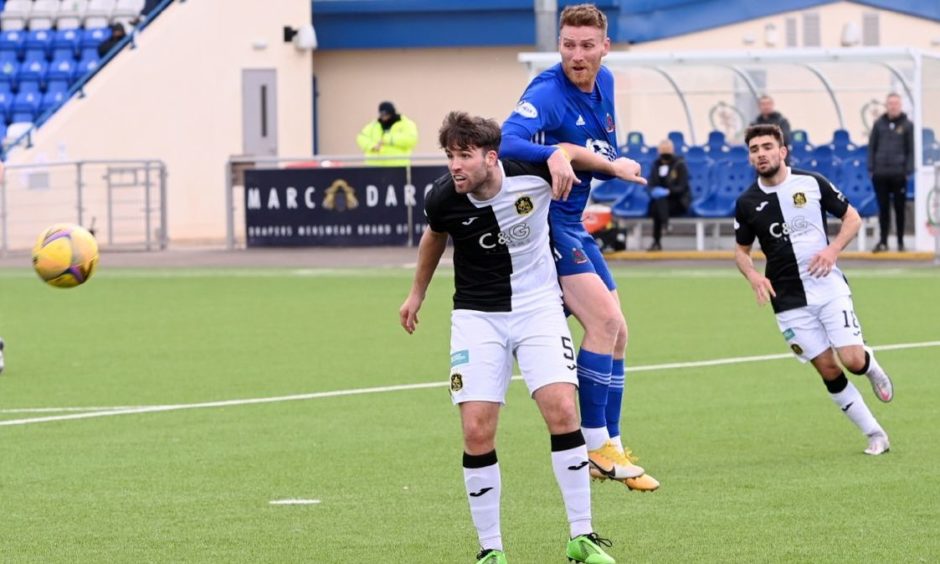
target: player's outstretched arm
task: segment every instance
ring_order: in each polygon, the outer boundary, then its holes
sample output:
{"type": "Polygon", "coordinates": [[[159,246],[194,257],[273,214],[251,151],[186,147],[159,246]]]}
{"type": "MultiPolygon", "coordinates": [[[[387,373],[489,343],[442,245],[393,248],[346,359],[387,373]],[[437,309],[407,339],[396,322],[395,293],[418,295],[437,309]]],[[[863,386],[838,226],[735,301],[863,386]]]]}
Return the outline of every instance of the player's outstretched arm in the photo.
{"type": "Polygon", "coordinates": [[[423,234],[419,244],[417,265],[411,291],[399,310],[400,324],[410,335],[414,332],[418,323],[418,312],[425,298],[428,287],[446,247],[448,236],[447,232],[435,232],[429,226],[423,234]]]}
{"type": "Polygon", "coordinates": [[[837,261],[839,253],[855,238],[861,226],[862,221],[857,211],[850,205],[841,219],[842,223],[839,232],[829,245],[812,257],[808,266],[808,272],[815,277],[819,278],[828,275],[837,261]]]}
{"type": "Polygon", "coordinates": [[[577,170],[587,170],[645,185],[648,181],[642,175],[641,166],[634,160],[624,157],[618,158],[612,161],[584,147],[568,143],[561,143],[557,145],[571,157],[571,166],[577,170]]]}
{"type": "Polygon", "coordinates": [[[739,270],[748,281],[754,290],[758,305],[762,306],[768,302],[771,296],[776,298],[776,293],[772,286],[771,282],[763,275],[758,272],[754,266],[751,254],[751,245],[746,245],[736,244],[735,253],[735,261],[739,270]]]}

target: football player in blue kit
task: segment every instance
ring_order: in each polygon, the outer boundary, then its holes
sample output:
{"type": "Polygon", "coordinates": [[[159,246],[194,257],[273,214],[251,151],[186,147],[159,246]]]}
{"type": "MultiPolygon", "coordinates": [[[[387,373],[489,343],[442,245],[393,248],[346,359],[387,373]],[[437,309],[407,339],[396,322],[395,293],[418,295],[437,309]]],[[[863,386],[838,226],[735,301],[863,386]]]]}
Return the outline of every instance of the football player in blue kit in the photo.
{"type": "Polygon", "coordinates": [[[565,153],[556,146],[564,142],[584,147],[613,161],[618,156],[614,99],[614,80],[611,71],[601,65],[601,59],[610,51],[606,16],[593,4],[567,6],[561,13],[559,47],[562,61],[534,78],[502,128],[501,157],[547,163],[553,179],[562,189],[572,186],[568,200],[552,202],[549,217],[553,250],[566,308],[576,317],[585,330],[577,357],[580,406],[583,432],[589,452],[592,476],[620,481],[633,490],[654,491],[660,483],[637,466],[630,450],[622,445],[620,427],[621,407],[625,384],[624,358],[628,332],[616,285],[599,248],[582,223],[582,214],[589,196],[592,177],[606,178],[589,172],[574,172],[565,153]]]}

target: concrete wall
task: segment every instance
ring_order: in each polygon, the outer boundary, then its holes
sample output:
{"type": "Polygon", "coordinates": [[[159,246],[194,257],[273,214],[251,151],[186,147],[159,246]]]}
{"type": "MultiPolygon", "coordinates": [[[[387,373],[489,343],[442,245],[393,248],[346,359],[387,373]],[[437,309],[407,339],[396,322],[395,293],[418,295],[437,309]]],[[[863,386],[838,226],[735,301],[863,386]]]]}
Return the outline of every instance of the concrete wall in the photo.
{"type": "MultiPolygon", "coordinates": [[[[237,10],[226,0],[200,0],[172,4],[138,37],[138,49],[125,49],[89,83],[85,98],[72,100],[37,132],[31,149],[16,148],[6,162],[13,165],[75,159],[155,158],[165,160],[168,170],[169,235],[172,242],[221,241],[225,236],[224,165],[229,156],[242,153],[242,69],[276,69],[277,75],[278,147],[282,154],[306,155],[312,153],[312,55],[283,42],[282,27],[304,25],[311,17],[309,0],[239,0],[237,10]]],[[[18,247],[25,235],[17,232],[17,213],[28,213],[39,202],[50,199],[50,191],[29,191],[16,173],[9,175],[7,200],[11,223],[11,247],[18,247]]],[[[30,244],[37,233],[28,232],[24,237],[30,244]]]]}

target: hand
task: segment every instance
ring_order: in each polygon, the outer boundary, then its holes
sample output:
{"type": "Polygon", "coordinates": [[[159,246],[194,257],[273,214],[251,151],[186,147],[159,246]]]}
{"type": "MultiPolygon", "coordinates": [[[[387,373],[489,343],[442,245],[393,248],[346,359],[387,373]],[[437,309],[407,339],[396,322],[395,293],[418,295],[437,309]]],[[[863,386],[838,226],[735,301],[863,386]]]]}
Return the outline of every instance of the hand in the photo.
{"type": "Polygon", "coordinates": [[[619,157],[611,163],[614,169],[615,176],[626,181],[637,183],[643,185],[647,185],[647,180],[641,174],[641,165],[637,162],[631,159],[624,157],[619,157]]]}
{"type": "Polygon", "coordinates": [[[755,293],[758,305],[763,306],[769,301],[771,296],[776,298],[776,294],[770,281],[766,277],[755,272],[747,278],[748,279],[755,293]]]}
{"type": "Polygon", "coordinates": [[[410,294],[400,308],[399,312],[401,325],[409,334],[413,334],[419,321],[417,313],[422,305],[423,299],[416,295],[410,294]]]}
{"type": "Polygon", "coordinates": [[[381,150],[382,145],[383,145],[381,140],[380,140],[372,147],[371,151],[377,153],[381,150]]]}
{"type": "Polygon", "coordinates": [[[824,277],[830,273],[837,260],[837,252],[832,246],[828,246],[812,257],[808,267],[808,272],[816,278],[824,277]]]}
{"type": "Polygon", "coordinates": [[[578,180],[576,175],[564,151],[560,149],[553,152],[547,161],[547,164],[552,177],[552,198],[556,200],[566,200],[573,186],[578,180]]]}

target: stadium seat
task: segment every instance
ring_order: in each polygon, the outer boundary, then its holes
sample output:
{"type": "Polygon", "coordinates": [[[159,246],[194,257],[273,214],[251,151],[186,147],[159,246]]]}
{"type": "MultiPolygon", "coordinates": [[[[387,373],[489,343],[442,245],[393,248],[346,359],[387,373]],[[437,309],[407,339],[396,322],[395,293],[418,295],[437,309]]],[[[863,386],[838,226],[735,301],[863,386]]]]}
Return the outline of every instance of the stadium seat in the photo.
{"type": "Polygon", "coordinates": [[[714,188],[700,201],[692,203],[692,210],[695,215],[702,217],[733,217],[737,197],[747,189],[755,181],[755,174],[750,165],[730,160],[723,160],[715,164],[713,176],[714,180],[714,188]]]}
{"type": "Polygon", "coordinates": [[[923,159],[925,165],[933,165],[940,162],[940,144],[937,140],[933,129],[924,127],[922,130],[923,159]]]}
{"type": "Polygon", "coordinates": [[[98,58],[98,46],[111,36],[111,30],[107,26],[102,28],[96,28],[86,29],[81,32],[79,45],[80,53],[80,59],[84,60],[91,57],[98,58]]]}
{"type": "Polygon", "coordinates": [[[54,60],[49,67],[45,78],[46,88],[46,92],[67,91],[74,79],[77,65],[72,58],[64,59],[54,60]]]}
{"type": "Polygon", "coordinates": [[[60,31],[80,28],[87,8],[88,0],[61,0],[59,6],[56,16],[55,25],[56,29],[60,31]]]}
{"type": "Polygon", "coordinates": [[[0,87],[9,92],[15,90],[16,83],[15,79],[19,71],[19,63],[12,61],[5,61],[0,64],[0,84],[5,86],[0,87]]]}
{"type": "Polygon", "coordinates": [[[49,30],[38,30],[27,32],[24,44],[24,61],[47,60],[51,48],[53,37],[53,32],[49,30]]]}
{"type": "Polygon", "coordinates": [[[9,0],[5,3],[3,11],[0,15],[0,27],[3,31],[12,30],[22,30],[26,28],[26,24],[33,4],[32,0],[9,0]]]}
{"type": "Polygon", "coordinates": [[[80,30],[72,29],[66,29],[64,30],[58,30],[54,33],[51,46],[53,61],[66,58],[74,59],[79,52],[80,36],[80,30]]]}
{"type": "MultiPolygon", "coordinates": [[[[687,166],[691,200],[692,203],[704,201],[711,189],[711,173],[714,161],[706,155],[703,147],[691,147],[685,157],[687,166]]],[[[692,213],[691,206],[689,212],[692,213]]]]}
{"type": "Polygon", "coordinates": [[[595,202],[605,203],[616,202],[628,192],[631,184],[617,178],[599,182],[596,186],[593,186],[590,195],[591,200],[595,202]]]}
{"type": "Polygon", "coordinates": [[[50,91],[43,95],[39,109],[39,115],[43,114],[50,110],[63,104],[67,99],[67,91],[50,91]]]}
{"type": "Polygon", "coordinates": [[[95,58],[81,60],[75,67],[72,79],[73,83],[83,78],[97,69],[99,65],[99,59],[95,58]]]}
{"type": "Polygon", "coordinates": [[[7,54],[12,54],[14,58],[19,59],[22,55],[25,42],[26,32],[19,30],[12,30],[10,31],[4,31],[0,32],[0,55],[6,58],[3,60],[10,60],[7,54]]]}
{"type": "Polygon", "coordinates": [[[35,0],[30,13],[28,21],[28,26],[30,30],[48,30],[52,28],[59,8],[59,0],[35,0]]]}
{"type": "Polygon", "coordinates": [[[742,145],[735,145],[730,147],[729,151],[724,156],[721,160],[728,160],[739,164],[743,163],[747,165],[749,157],[748,148],[742,145]]]}
{"type": "Polygon", "coordinates": [[[11,120],[13,123],[20,122],[33,122],[37,114],[41,100],[41,94],[38,92],[21,92],[15,96],[11,109],[11,120]]]}
{"type": "Polygon", "coordinates": [[[870,176],[867,170],[867,164],[865,160],[853,157],[842,161],[840,175],[841,181],[837,186],[846,197],[851,205],[856,208],[862,217],[870,217],[878,215],[878,206],[870,176]]]}
{"type": "Polygon", "coordinates": [[[730,150],[730,147],[726,140],[725,134],[721,131],[715,130],[709,133],[707,144],[705,145],[704,149],[713,159],[717,159],[730,150]]]}
{"type": "Polygon", "coordinates": [[[96,28],[107,27],[110,23],[115,6],[117,0],[89,0],[84,16],[83,24],[85,28],[96,28]]]}
{"type": "Polygon", "coordinates": [[[790,146],[789,146],[791,159],[800,162],[810,159],[813,147],[809,142],[808,136],[806,130],[795,130],[791,132],[790,146]]]}
{"type": "Polygon", "coordinates": [[[142,12],[146,4],[146,0],[117,0],[111,18],[111,23],[119,23],[123,24],[127,27],[140,18],[142,12]]]}
{"type": "Polygon", "coordinates": [[[10,121],[10,111],[14,97],[13,93],[0,91],[0,120],[4,125],[10,121]]]}
{"type": "Polygon", "coordinates": [[[841,180],[838,175],[840,161],[834,155],[834,149],[828,145],[820,145],[813,149],[811,158],[803,163],[804,168],[818,173],[824,176],[837,185],[841,180]]]}
{"type": "Polygon", "coordinates": [[[627,192],[611,207],[612,215],[617,218],[622,219],[633,219],[646,217],[648,214],[650,199],[648,190],[643,186],[637,184],[627,183],[627,192]]]}
{"type": "Polygon", "coordinates": [[[28,60],[21,65],[17,74],[16,79],[18,86],[18,92],[22,93],[27,92],[31,92],[36,93],[41,91],[44,80],[48,70],[48,64],[43,60],[28,60]]]}
{"type": "Polygon", "coordinates": [[[833,138],[831,144],[833,151],[833,153],[836,158],[843,159],[849,158],[857,147],[850,140],[849,131],[842,129],[836,129],[833,134],[833,138]]]}
{"type": "Polygon", "coordinates": [[[680,131],[670,131],[667,135],[668,139],[673,142],[675,154],[679,156],[683,156],[689,148],[684,139],[684,134],[680,131]]]}

